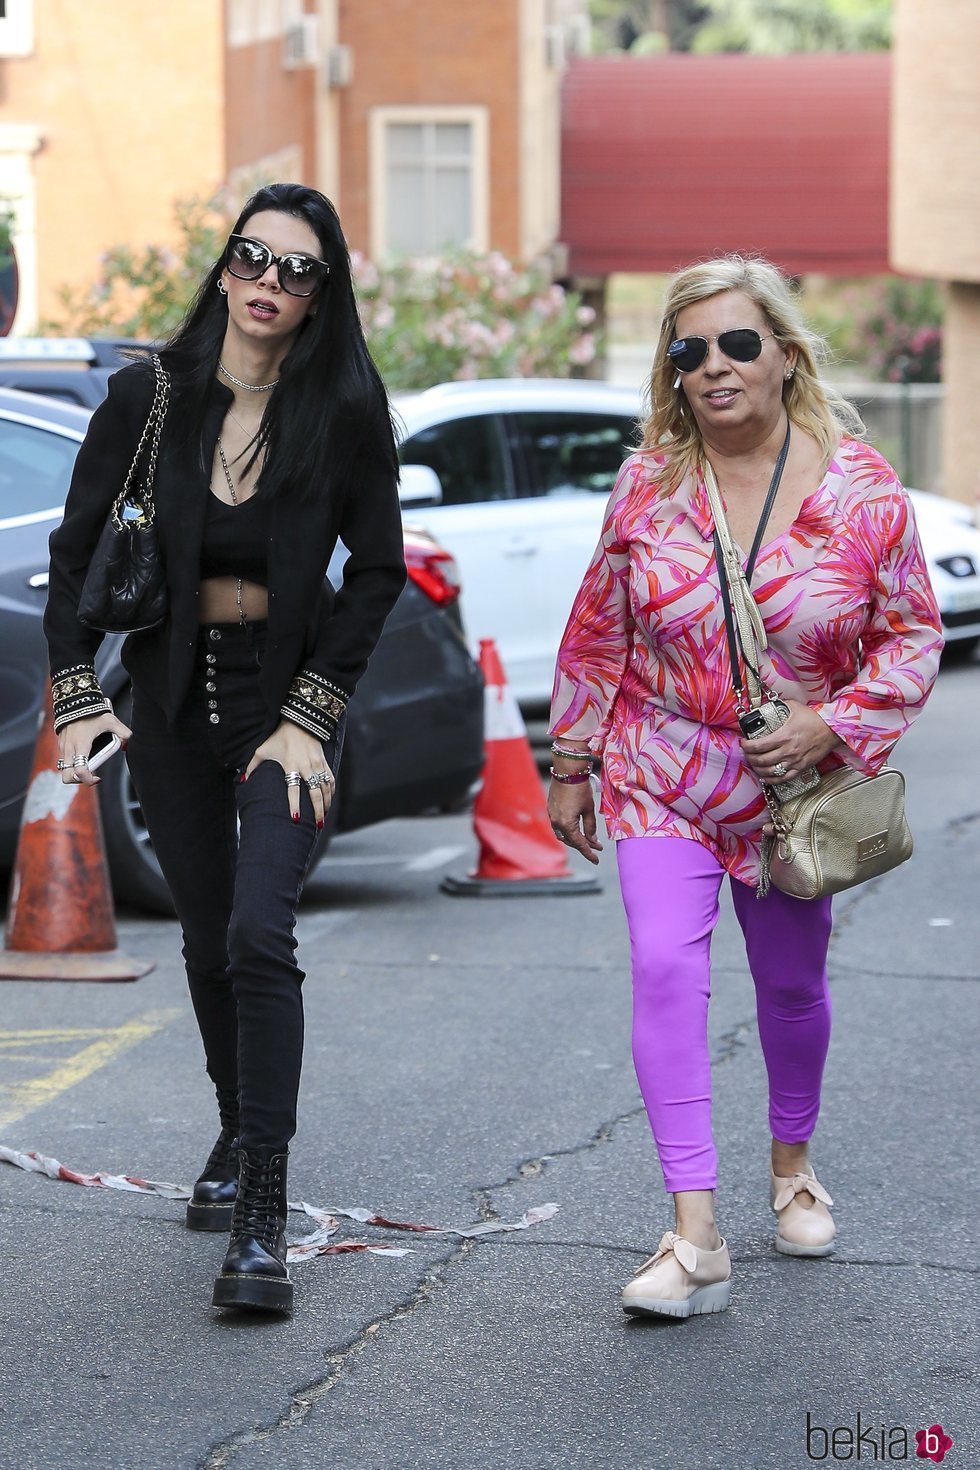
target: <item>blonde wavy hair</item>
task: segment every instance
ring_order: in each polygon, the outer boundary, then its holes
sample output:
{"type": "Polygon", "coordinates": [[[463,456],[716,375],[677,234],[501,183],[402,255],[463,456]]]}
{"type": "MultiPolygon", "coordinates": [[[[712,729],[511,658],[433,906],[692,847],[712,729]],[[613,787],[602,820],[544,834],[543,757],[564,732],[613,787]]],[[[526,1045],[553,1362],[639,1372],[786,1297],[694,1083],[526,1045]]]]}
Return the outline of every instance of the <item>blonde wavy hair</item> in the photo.
{"type": "Polygon", "coordinates": [[[725,291],[740,291],[758,305],[776,341],[784,349],[795,348],[797,355],[793,376],[783,384],[783,402],[791,422],[812,435],[822,449],[825,469],[838,447],[843,433],[862,439],[866,430],[857,410],[820,376],[820,366],[830,359],[826,342],[807,327],[789,279],[776,267],[761,258],[730,254],[693,265],[675,275],[668,290],[653,365],[646,387],[649,415],[643,422],[639,452],[662,453],[668,460],[660,482],[669,494],[695,469],[704,452],[700,431],[683,393],[673,386],[676,371],[666,353],[676,334],[676,318],[683,308],[725,291]]]}

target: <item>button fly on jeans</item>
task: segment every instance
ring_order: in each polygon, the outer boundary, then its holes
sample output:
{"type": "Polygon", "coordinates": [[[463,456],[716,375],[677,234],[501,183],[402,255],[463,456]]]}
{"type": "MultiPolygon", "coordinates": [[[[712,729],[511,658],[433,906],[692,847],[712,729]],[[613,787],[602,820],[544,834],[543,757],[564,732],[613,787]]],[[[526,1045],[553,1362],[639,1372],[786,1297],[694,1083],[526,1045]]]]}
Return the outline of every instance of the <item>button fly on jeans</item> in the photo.
{"type": "Polygon", "coordinates": [[[216,642],[220,640],[222,635],[219,629],[215,628],[210,628],[208,635],[209,639],[216,642]]]}

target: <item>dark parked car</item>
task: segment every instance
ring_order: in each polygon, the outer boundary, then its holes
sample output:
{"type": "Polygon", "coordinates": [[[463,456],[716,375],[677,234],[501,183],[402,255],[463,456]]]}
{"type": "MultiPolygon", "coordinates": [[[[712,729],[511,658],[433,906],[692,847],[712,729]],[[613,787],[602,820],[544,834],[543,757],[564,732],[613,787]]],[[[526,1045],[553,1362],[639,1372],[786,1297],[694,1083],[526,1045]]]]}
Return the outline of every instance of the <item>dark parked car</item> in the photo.
{"type": "Polygon", "coordinates": [[[133,352],[147,351],[146,342],[122,338],[9,338],[0,338],[0,387],[39,394],[80,407],[94,410],[106,396],[108,376],[131,360],[133,352]]]}
{"type": "MultiPolygon", "coordinates": [[[[385,819],[458,804],[476,781],[482,762],[483,682],[465,643],[459,607],[459,581],[454,561],[425,531],[405,530],[409,577],[351,706],[332,828],[342,832],[385,819]]],[[[47,538],[61,515],[74,460],[90,414],[43,397],[0,390],[0,867],[11,866],[44,693],[46,653],[41,624],[47,581],[47,538]]],[[[118,757],[104,767],[99,790],[108,856],[117,898],[153,911],[170,912],[169,896],[153,854],[124,760],[118,757]]],[[[109,637],[96,660],[101,681],[123,720],[127,718],[130,700],[128,678],[120,662],[121,638],[109,637]]],[[[329,568],[332,582],[342,580],[342,553],[329,568]]]]}

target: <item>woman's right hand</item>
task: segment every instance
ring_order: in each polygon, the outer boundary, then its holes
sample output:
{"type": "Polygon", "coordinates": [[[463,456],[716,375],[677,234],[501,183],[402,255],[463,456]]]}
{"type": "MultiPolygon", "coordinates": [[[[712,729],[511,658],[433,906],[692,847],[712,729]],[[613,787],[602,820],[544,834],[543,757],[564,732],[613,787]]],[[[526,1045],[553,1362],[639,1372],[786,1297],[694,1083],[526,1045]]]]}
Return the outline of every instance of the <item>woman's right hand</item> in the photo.
{"type": "Polygon", "coordinates": [[[598,853],[604,850],[597,838],[597,821],[591,781],[570,784],[552,779],[548,799],[548,811],[552,829],[559,841],[578,851],[591,863],[598,864],[598,853]]]}
{"type": "Polygon", "coordinates": [[[61,776],[63,784],[75,784],[94,785],[99,783],[100,777],[88,770],[87,766],[73,767],[72,762],[78,756],[89,756],[95,739],[104,732],[117,735],[123,743],[130,739],[132,731],[112,713],[107,712],[98,715],[73,721],[63,727],[58,735],[59,757],[63,765],[61,776]]]}

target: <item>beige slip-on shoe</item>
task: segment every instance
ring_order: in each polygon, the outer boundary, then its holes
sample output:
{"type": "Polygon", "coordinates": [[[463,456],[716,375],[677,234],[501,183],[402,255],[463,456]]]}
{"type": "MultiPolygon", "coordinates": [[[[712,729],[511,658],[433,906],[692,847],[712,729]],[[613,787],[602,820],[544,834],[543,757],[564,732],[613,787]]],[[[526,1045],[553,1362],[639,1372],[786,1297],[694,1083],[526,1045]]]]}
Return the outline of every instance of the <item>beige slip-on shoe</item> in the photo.
{"type": "Polygon", "coordinates": [[[729,1305],[731,1282],[731,1262],[727,1243],[723,1240],[721,1246],[713,1251],[702,1250],[672,1231],[667,1231],[662,1237],[656,1254],[642,1264],[624,1290],[622,1300],[623,1310],[630,1315],[649,1315],[681,1318],[724,1311],[729,1305]]]}
{"type": "Polygon", "coordinates": [[[770,1167],[770,1190],[771,1206],[778,1219],[775,1246],[780,1253],[796,1256],[820,1257],[831,1254],[835,1248],[836,1226],[828,1207],[834,1205],[831,1197],[817,1179],[809,1163],[805,1172],[798,1172],[790,1177],[775,1176],[770,1167]]]}

